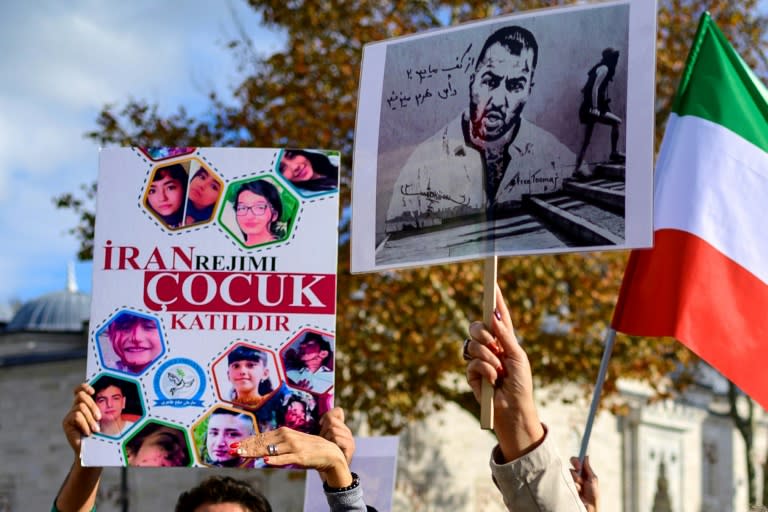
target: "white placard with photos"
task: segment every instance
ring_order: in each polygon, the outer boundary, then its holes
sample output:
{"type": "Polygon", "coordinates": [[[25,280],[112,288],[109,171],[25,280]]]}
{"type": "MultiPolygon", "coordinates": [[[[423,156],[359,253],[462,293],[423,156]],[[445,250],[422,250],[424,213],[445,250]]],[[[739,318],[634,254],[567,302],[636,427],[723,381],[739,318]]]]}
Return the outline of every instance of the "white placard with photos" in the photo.
{"type": "Polygon", "coordinates": [[[334,383],[339,153],[335,151],[262,148],[114,148],[100,152],[94,258],[94,272],[86,379],[95,390],[94,399],[101,412],[100,431],[84,440],[81,457],[86,466],[156,466],[263,467],[263,460],[241,458],[230,453],[229,444],[251,435],[285,426],[309,433],[319,433],[319,417],[333,405],[334,383]]]}

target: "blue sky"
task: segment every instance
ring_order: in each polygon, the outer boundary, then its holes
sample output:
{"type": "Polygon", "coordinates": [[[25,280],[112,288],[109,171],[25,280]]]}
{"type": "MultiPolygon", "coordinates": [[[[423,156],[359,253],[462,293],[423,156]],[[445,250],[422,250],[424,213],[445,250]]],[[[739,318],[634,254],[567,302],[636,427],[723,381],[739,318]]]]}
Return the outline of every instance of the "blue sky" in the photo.
{"type": "MultiPolygon", "coordinates": [[[[281,46],[280,37],[261,28],[259,16],[241,0],[165,2],[138,0],[127,2],[93,0],[0,2],[0,77],[0,227],[0,305],[14,299],[25,300],[65,287],[67,262],[75,260],[78,243],[67,231],[77,223],[74,214],[54,208],[52,198],[60,193],[78,190],[80,184],[94,181],[97,171],[98,146],[83,135],[94,128],[97,114],[105,103],[124,104],[129,96],[159,104],[162,112],[172,112],[181,104],[193,113],[204,110],[210,89],[227,96],[231,84],[237,84],[236,63],[224,44],[236,34],[232,11],[247,28],[257,48],[267,54],[281,46]]],[[[89,264],[76,264],[79,288],[89,291],[91,268],[89,264]]]]}

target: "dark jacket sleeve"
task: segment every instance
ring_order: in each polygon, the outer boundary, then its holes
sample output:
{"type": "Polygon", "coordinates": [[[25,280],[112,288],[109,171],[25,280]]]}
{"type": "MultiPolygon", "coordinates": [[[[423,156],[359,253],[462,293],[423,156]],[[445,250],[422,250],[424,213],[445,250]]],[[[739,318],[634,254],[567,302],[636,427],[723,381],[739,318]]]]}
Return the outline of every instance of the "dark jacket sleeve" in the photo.
{"type": "Polygon", "coordinates": [[[358,486],[351,490],[347,491],[330,493],[326,492],[326,496],[331,512],[366,512],[366,506],[363,497],[363,493],[362,486],[358,486]]]}

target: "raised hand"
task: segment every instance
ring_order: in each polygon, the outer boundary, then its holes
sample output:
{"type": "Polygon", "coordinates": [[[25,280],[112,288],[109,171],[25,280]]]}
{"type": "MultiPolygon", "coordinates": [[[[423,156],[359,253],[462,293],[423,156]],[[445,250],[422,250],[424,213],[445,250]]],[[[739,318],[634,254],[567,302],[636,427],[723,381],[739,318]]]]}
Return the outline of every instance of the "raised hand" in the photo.
{"type": "Polygon", "coordinates": [[[599,499],[598,479],[590,465],[589,456],[585,456],[583,467],[579,462],[578,457],[571,457],[570,461],[573,467],[569,470],[572,476],[581,500],[588,512],[597,512],[599,499]]]}
{"type": "Polygon", "coordinates": [[[62,427],[68,442],[77,456],[80,452],[81,440],[83,436],[87,436],[100,431],[99,422],[101,418],[101,412],[92,397],[94,393],[94,389],[87,383],[83,383],[74,388],[74,397],[72,406],[62,421],[62,427]]]}
{"type": "Polygon", "coordinates": [[[544,438],[544,429],[540,422],[533,398],[533,388],[531,370],[527,355],[517,341],[508,309],[498,286],[496,286],[496,310],[490,327],[480,322],[473,322],[469,330],[471,338],[467,346],[467,352],[470,359],[467,368],[467,378],[477,400],[480,400],[481,384],[484,379],[494,385],[494,427],[505,462],[512,460],[535,448],[544,438]]]}
{"type": "Polygon", "coordinates": [[[345,418],[343,409],[339,407],[335,407],[324,414],[320,420],[320,436],[336,444],[344,454],[347,464],[350,465],[355,451],[355,441],[351,431],[344,421],[345,418]]]}
{"type": "Polygon", "coordinates": [[[262,458],[266,464],[276,466],[297,465],[301,467],[315,469],[319,472],[322,479],[331,487],[339,488],[351,485],[353,479],[344,454],[338,445],[320,436],[304,433],[285,427],[252,436],[230,446],[232,453],[242,457],[257,458],[262,458]]]}

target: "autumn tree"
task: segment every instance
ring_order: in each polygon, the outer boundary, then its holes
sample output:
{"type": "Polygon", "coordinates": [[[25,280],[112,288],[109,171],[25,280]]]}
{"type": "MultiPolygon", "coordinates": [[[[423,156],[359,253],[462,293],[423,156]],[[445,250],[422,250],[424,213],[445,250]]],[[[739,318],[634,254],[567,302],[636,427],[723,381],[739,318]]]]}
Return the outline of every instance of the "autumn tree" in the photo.
{"type": "MultiPolygon", "coordinates": [[[[470,0],[379,1],[333,0],[314,2],[302,0],[249,1],[261,14],[265,25],[287,33],[285,48],[270,55],[260,53],[248,36],[250,27],[238,25],[240,37],[229,45],[239,58],[242,81],[234,88],[235,101],[227,102],[211,93],[207,114],[199,117],[190,116],[183,106],[171,115],[161,115],[159,107],[137,99],[103,108],[89,137],[104,145],[326,147],[343,151],[342,203],[348,206],[351,156],[362,48],[366,43],[436,27],[533,8],[563,5],[569,1],[514,0],[492,3],[470,0]]],[[[477,413],[477,406],[462,386],[464,366],[458,353],[470,320],[481,317],[482,267],[475,262],[365,275],[349,275],[348,219],[343,216],[339,282],[337,401],[348,410],[365,412],[370,423],[390,432],[452,399],[477,413]]],[[[524,342],[540,384],[575,382],[590,390],[602,353],[602,335],[609,321],[625,264],[626,252],[607,252],[510,258],[500,260],[499,279],[515,316],[517,332],[524,342]],[[554,318],[558,329],[545,326],[554,318]]],[[[756,9],[757,0],[660,0],[658,14],[656,124],[657,141],[661,136],[673,94],[701,12],[707,7],[731,41],[752,65],[765,69],[763,50],[766,21],[756,9]]],[[[618,337],[605,391],[615,392],[617,376],[641,379],[655,386],[679,364],[693,357],[675,340],[618,337]]],[[[82,243],[81,257],[90,259],[93,221],[92,203],[80,194],[66,194],[57,199],[59,206],[73,208],[83,217],[74,231],[82,243]]],[[[85,185],[86,196],[94,189],[85,185]]]]}

